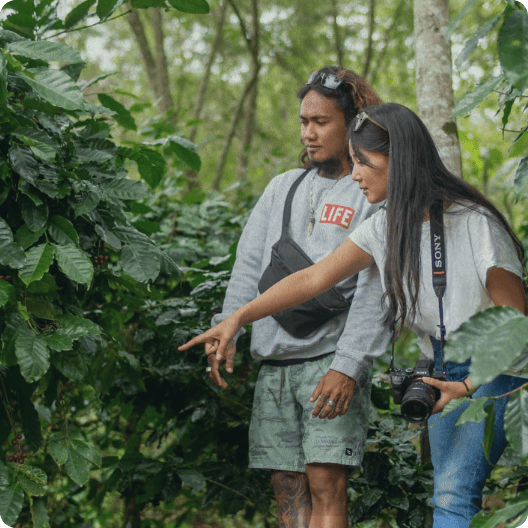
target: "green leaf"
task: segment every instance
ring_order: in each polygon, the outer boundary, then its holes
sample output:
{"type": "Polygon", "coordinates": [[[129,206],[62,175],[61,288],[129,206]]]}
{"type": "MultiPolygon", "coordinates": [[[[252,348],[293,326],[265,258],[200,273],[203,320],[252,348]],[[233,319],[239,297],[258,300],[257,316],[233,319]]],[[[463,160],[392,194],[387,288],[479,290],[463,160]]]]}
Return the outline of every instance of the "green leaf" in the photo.
{"type": "Polygon", "coordinates": [[[468,402],[471,404],[464,411],[459,418],[456,425],[460,425],[468,422],[469,421],[478,423],[485,419],[487,415],[487,413],[484,407],[489,400],[488,396],[476,399],[464,400],[464,402],[468,402]]]}
{"type": "Polygon", "coordinates": [[[0,264],[7,266],[13,269],[19,269],[25,265],[26,261],[26,256],[24,252],[22,247],[18,244],[14,242],[0,241],[0,264]]]}
{"type": "Polygon", "coordinates": [[[68,458],[68,451],[65,446],[67,441],[66,437],[62,434],[59,433],[50,438],[50,440],[47,446],[47,452],[54,458],[55,462],[59,465],[64,465],[68,458]]]}
{"type": "Polygon", "coordinates": [[[519,164],[516,171],[514,179],[514,190],[516,198],[520,199],[528,197],[528,157],[524,157],[519,164]]]}
{"type": "Polygon", "coordinates": [[[140,9],[153,8],[151,7],[158,8],[167,8],[165,0],[131,0],[131,7],[135,9],[140,9]]]}
{"type": "Polygon", "coordinates": [[[169,0],[169,4],[180,11],[187,13],[198,14],[205,14],[209,13],[210,9],[208,3],[204,0],[169,0]]]}
{"type": "Polygon", "coordinates": [[[190,167],[195,170],[199,171],[201,167],[201,162],[200,157],[194,150],[194,145],[190,142],[181,138],[175,137],[177,136],[172,136],[170,139],[168,144],[171,151],[175,154],[190,167]]]}
{"type": "Polygon", "coordinates": [[[206,486],[206,482],[205,478],[202,474],[195,470],[189,469],[177,469],[177,473],[183,483],[190,487],[192,489],[193,493],[197,493],[201,490],[206,486]]]}
{"type": "Polygon", "coordinates": [[[12,467],[7,467],[4,463],[0,462],[0,490],[4,490],[8,488],[12,484],[14,480],[14,471],[12,467]]]}
{"type": "Polygon", "coordinates": [[[491,93],[499,87],[503,81],[502,74],[478,85],[476,89],[472,92],[469,92],[457,101],[454,108],[450,114],[453,116],[465,115],[482,103],[487,97],[491,93]]]}
{"type": "Polygon", "coordinates": [[[467,40],[464,48],[455,61],[455,65],[460,68],[477,46],[479,40],[485,36],[489,31],[494,28],[498,21],[502,18],[502,14],[497,15],[497,16],[490,20],[483,26],[469,39],[467,40]]]}
{"type": "Polygon", "coordinates": [[[72,245],[67,245],[63,246],[54,244],[55,256],[60,269],[70,279],[78,283],[90,285],[92,281],[94,271],[92,263],[82,250],[72,245]]]}
{"type": "Polygon", "coordinates": [[[528,390],[527,386],[523,386],[520,390],[515,391],[510,397],[506,408],[504,420],[506,437],[511,447],[519,454],[525,457],[528,457],[528,390]]]}
{"type": "Polygon", "coordinates": [[[185,204],[190,205],[198,204],[202,202],[206,198],[206,194],[204,192],[197,189],[193,189],[183,194],[182,200],[185,204]]]}
{"type": "Polygon", "coordinates": [[[84,190],[76,198],[77,201],[73,205],[76,216],[81,216],[92,211],[99,203],[102,197],[101,190],[96,186],[88,182],[83,182],[84,186],[84,190]]]}
{"type": "Polygon", "coordinates": [[[70,29],[86,18],[91,8],[96,2],[96,0],[86,0],[86,1],[75,7],[65,18],[64,22],[66,29],[70,29]]]}
{"type": "Polygon", "coordinates": [[[78,438],[72,438],[71,441],[71,449],[75,450],[78,453],[90,462],[100,468],[102,464],[102,458],[99,449],[91,444],[88,443],[82,439],[78,438]]]}
{"type": "Polygon", "coordinates": [[[38,281],[33,282],[29,285],[28,289],[28,293],[39,294],[46,294],[58,291],[59,289],[56,283],[54,278],[50,273],[46,273],[43,278],[38,281]]]}
{"type": "Polygon", "coordinates": [[[138,145],[133,148],[123,147],[119,147],[118,154],[136,162],[141,176],[152,189],[158,186],[166,170],[166,162],[164,157],[157,151],[153,149],[145,147],[142,145],[138,145]]]}
{"type": "Polygon", "coordinates": [[[528,319],[518,310],[511,307],[499,306],[480,311],[459,327],[448,339],[445,351],[447,360],[458,362],[463,362],[471,356],[470,376],[474,386],[489,382],[499,374],[507,372],[509,368],[523,353],[528,342],[528,319]]]}
{"type": "Polygon", "coordinates": [[[119,125],[128,130],[137,130],[137,126],[134,119],[129,111],[120,103],[114,99],[110,96],[105,94],[99,94],[98,97],[102,105],[111,110],[114,111],[113,117],[119,125]]]}
{"type": "Polygon", "coordinates": [[[24,196],[19,199],[19,204],[22,217],[31,231],[37,232],[43,228],[47,222],[49,213],[47,201],[41,205],[37,205],[26,196],[24,196]]]}
{"type": "Polygon", "coordinates": [[[20,485],[28,495],[37,496],[44,496],[47,491],[47,475],[40,468],[24,465],[19,468],[18,477],[18,482],[20,485]]]}
{"type": "Polygon", "coordinates": [[[493,528],[497,527],[503,523],[509,523],[505,526],[512,526],[509,522],[513,519],[517,520],[513,526],[524,526],[525,526],[524,522],[528,516],[528,494],[525,493],[508,501],[503,509],[491,514],[488,512],[481,511],[475,515],[471,522],[471,528],[493,528]]]}
{"type": "Polygon", "coordinates": [[[66,351],[72,349],[73,345],[74,339],[73,337],[67,335],[59,334],[58,332],[54,332],[51,336],[46,336],[46,342],[49,348],[56,351],[66,351]]]}
{"type": "Polygon", "coordinates": [[[49,220],[48,232],[55,241],[57,243],[63,245],[72,244],[79,247],[79,236],[72,223],[66,218],[59,215],[52,215],[49,220]]]}
{"type": "Polygon", "coordinates": [[[65,463],[65,469],[70,478],[79,485],[82,486],[88,482],[90,474],[90,464],[87,459],[80,455],[76,450],[67,447],[68,457],[65,463]]]}
{"type": "Polygon", "coordinates": [[[90,140],[81,145],[78,146],[75,151],[75,155],[82,161],[93,161],[101,163],[110,160],[114,158],[117,150],[115,144],[105,139],[99,139],[95,140],[90,140]]]}
{"type": "Polygon", "coordinates": [[[114,178],[101,182],[100,187],[109,197],[124,200],[140,200],[149,197],[149,192],[147,188],[142,182],[131,180],[124,178],[118,179],[114,178]]]}
{"type": "Polygon", "coordinates": [[[5,280],[0,280],[0,307],[4,306],[9,300],[14,301],[16,298],[16,291],[14,287],[5,280]]]}
{"type": "MultiPolygon", "coordinates": [[[[79,350],[71,350],[71,345],[70,348],[60,353],[56,353],[51,356],[51,364],[68,379],[76,381],[82,380],[88,374],[88,360],[85,354],[79,350]]],[[[73,340],[70,336],[60,336],[60,337],[73,340]]],[[[49,340],[47,340],[48,346],[49,344],[49,340]]]]}
{"type": "Polygon", "coordinates": [[[16,339],[15,346],[15,353],[19,362],[21,372],[24,378],[30,383],[39,379],[46,373],[49,367],[49,357],[50,353],[46,343],[45,339],[42,335],[38,335],[26,328],[25,330],[20,332],[16,339]]]}
{"type": "Polygon", "coordinates": [[[476,2],[478,0],[469,0],[464,7],[452,21],[449,25],[445,32],[445,38],[450,40],[450,37],[457,26],[460,20],[470,11],[472,7],[476,2]]]}
{"type": "Polygon", "coordinates": [[[495,424],[495,412],[494,414],[495,401],[491,401],[493,402],[485,407],[486,414],[487,414],[486,418],[484,435],[483,444],[483,451],[485,455],[487,460],[491,463],[490,458],[491,449],[494,441],[495,432],[494,428],[495,424]]]}
{"type": "Polygon", "coordinates": [[[70,47],[58,42],[53,42],[40,40],[38,41],[29,41],[15,42],[8,44],[7,49],[12,52],[22,55],[29,58],[47,61],[54,61],[76,63],[82,62],[80,54],[75,50],[70,47]]]}
{"type": "Polygon", "coordinates": [[[507,17],[499,31],[498,40],[498,54],[505,77],[512,85],[520,90],[523,90],[528,87],[528,12],[524,9],[516,9],[507,17]]]}
{"type": "Polygon", "coordinates": [[[20,486],[11,485],[6,489],[0,492],[0,516],[3,522],[10,526],[14,526],[22,509],[24,502],[24,492],[20,486]]]}
{"type": "Polygon", "coordinates": [[[70,314],[65,314],[57,317],[56,322],[60,328],[56,331],[61,335],[70,336],[74,339],[88,335],[92,336],[101,334],[101,328],[95,323],[88,319],[70,314]]]}
{"type": "Polygon", "coordinates": [[[124,0],[98,0],[96,11],[96,13],[100,20],[103,21],[113,14],[114,11],[124,3],[124,0]]]}
{"type": "Polygon", "coordinates": [[[50,522],[46,506],[45,500],[39,499],[37,500],[33,500],[31,506],[31,513],[33,525],[33,528],[50,528],[50,522]]]}
{"type": "Polygon", "coordinates": [[[8,92],[7,85],[7,62],[4,54],[0,51],[0,104],[2,104],[6,101],[8,92]]]}
{"type": "Polygon", "coordinates": [[[43,98],[54,105],[69,110],[84,110],[85,106],[81,91],[70,76],[64,72],[45,68],[34,68],[26,70],[28,72],[15,72],[15,74],[26,82],[43,98]]]}
{"type": "Polygon", "coordinates": [[[28,296],[25,301],[27,310],[32,316],[37,318],[49,320],[54,320],[61,312],[59,308],[54,304],[48,301],[40,299],[36,299],[28,296]]]}
{"type": "Polygon", "coordinates": [[[25,284],[28,285],[32,282],[40,280],[49,269],[49,268],[53,262],[53,248],[48,244],[46,243],[32,248],[26,252],[26,264],[21,269],[19,273],[20,277],[25,284]]]}
{"type": "Polygon", "coordinates": [[[25,224],[19,228],[14,237],[16,242],[20,244],[24,250],[35,244],[44,233],[46,228],[44,228],[36,232],[31,231],[28,226],[25,224]]]}
{"type": "Polygon", "coordinates": [[[136,279],[138,282],[149,282],[155,280],[159,274],[160,270],[160,262],[158,257],[151,249],[146,246],[138,245],[125,245],[122,249],[119,255],[121,265],[125,273],[136,279]]]}
{"type": "Polygon", "coordinates": [[[27,147],[19,147],[9,149],[9,158],[11,162],[13,170],[19,174],[22,178],[31,183],[33,183],[39,174],[39,166],[31,152],[27,147]]]}

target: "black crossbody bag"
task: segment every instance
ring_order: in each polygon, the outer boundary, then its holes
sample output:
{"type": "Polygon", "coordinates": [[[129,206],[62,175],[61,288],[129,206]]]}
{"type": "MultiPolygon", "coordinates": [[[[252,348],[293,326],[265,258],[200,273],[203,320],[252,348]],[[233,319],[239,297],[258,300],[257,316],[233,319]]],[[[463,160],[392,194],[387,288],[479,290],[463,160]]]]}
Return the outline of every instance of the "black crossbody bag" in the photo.
{"type": "MultiPolygon", "coordinates": [[[[352,299],[347,300],[337,288],[333,287],[316,297],[304,303],[271,315],[288,333],[297,338],[304,338],[331,319],[349,310],[352,299]]],[[[263,293],[272,286],[289,275],[314,264],[310,258],[294,240],[288,234],[293,196],[298,186],[311,169],[308,169],[295,181],[290,189],[286,199],[283,215],[281,238],[272,246],[271,259],[270,263],[262,275],[258,285],[259,292],[263,293]]]]}

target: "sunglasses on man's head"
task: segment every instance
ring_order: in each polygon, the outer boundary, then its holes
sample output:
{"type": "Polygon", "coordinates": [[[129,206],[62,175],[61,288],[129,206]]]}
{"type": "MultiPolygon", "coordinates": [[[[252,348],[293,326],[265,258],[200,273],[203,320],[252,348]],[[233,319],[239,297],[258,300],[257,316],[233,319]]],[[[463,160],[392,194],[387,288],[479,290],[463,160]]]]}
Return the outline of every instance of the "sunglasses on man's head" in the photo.
{"type": "Polygon", "coordinates": [[[387,128],[376,121],[369,116],[368,116],[366,112],[361,112],[356,118],[353,124],[353,131],[356,132],[358,131],[366,120],[370,121],[382,129],[388,132],[387,128]]]}
{"type": "Polygon", "coordinates": [[[337,89],[343,82],[343,80],[334,74],[326,73],[313,72],[309,77],[306,83],[307,85],[314,84],[318,82],[323,86],[330,89],[337,89]]]}

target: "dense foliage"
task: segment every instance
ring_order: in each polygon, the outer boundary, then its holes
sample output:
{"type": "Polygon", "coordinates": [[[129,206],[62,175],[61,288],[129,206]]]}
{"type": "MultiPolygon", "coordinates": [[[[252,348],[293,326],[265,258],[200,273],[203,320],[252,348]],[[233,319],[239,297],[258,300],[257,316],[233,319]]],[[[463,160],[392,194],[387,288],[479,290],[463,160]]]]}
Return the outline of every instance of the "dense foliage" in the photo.
{"type": "MultiPolygon", "coordinates": [[[[208,326],[212,314],[220,308],[240,232],[256,198],[241,184],[220,194],[186,190],[183,168],[201,169],[196,147],[159,119],[138,131],[133,113],[108,94],[99,94],[100,107],[86,102],[82,93],[102,79],[79,82],[84,66],[78,53],[66,45],[41,39],[46,32],[71,30],[95,15],[100,22],[110,18],[122,1],[86,0],[61,19],[53,1],[14,0],[0,31],[0,336],[0,517],[9,525],[43,527],[123,527],[192,525],[202,510],[212,505],[222,516],[242,511],[247,520],[269,524],[274,516],[267,475],[247,469],[247,433],[256,368],[248,352],[248,334],[241,339],[235,369],[225,392],[206,381],[202,351],[177,352],[177,346],[208,326]],[[116,141],[121,130],[138,132],[135,140],[116,141]]],[[[350,480],[351,519],[355,522],[382,520],[416,528],[428,523],[432,468],[421,460],[416,431],[408,427],[391,403],[384,376],[375,375],[369,445],[362,470],[350,480]]],[[[507,309],[495,309],[468,322],[452,340],[452,357],[479,356],[475,374],[483,380],[508,363],[502,351],[511,349],[511,360],[520,355],[528,341],[526,320],[507,309]],[[500,365],[486,363],[484,357],[500,358],[500,365]]],[[[505,86],[500,102],[504,127],[527,87],[525,55],[509,60],[518,47],[526,49],[527,12],[511,1],[494,24],[501,24],[499,47],[503,74],[457,106],[465,113],[501,84],[505,86]]],[[[510,442],[523,461],[528,455],[528,397],[526,387],[513,395],[507,418],[510,442]]],[[[192,13],[208,12],[206,0],[131,1],[131,9],[165,6],[192,13]]],[[[528,498],[525,490],[486,523],[491,527],[507,519],[528,516],[528,498]]],[[[520,159],[515,184],[519,199],[526,199],[527,162],[520,159]]],[[[489,414],[480,401],[468,409],[466,419],[481,420],[489,414]]],[[[521,470],[509,476],[509,483],[523,482],[521,470]]],[[[515,140],[515,146],[527,140],[525,126],[515,140]]],[[[527,239],[528,226],[523,224],[520,235],[527,239]]],[[[469,54],[474,46],[470,42],[463,53],[469,54]]]]}

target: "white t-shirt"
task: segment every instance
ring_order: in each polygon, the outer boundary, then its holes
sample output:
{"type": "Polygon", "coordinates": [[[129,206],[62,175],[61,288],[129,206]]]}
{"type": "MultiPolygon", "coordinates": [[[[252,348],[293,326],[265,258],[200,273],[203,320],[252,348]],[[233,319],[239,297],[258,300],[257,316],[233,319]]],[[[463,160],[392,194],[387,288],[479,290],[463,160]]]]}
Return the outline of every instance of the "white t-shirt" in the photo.
{"type": "MultiPolygon", "coordinates": [[[[522,269],[511,237],[499,223],[485,214],[483,209],[473,211],[455,203],[444,214],[444,223],[447,287],[443,298],[444,322],[447,337],[463,323],[478,311],[494,306],[486,288],[487,270],[492,267],[500,267],[522,277],[522,269]]],[[[439,337],[439,312],[438,301],[432,283],[430,224],[428,220],[422,224],[421,249],[421,273],[416,317],[413,323],[405,325],[418,334],[420,348],[427,357],[434,358],[429,336],[439,337]]],[[[380,271],[384,290],[387,290],[383,275],[386,259],[386,210],[381,210],[365,221],[348,237],[358,246],[373,257],[380,271]]]]}

